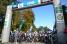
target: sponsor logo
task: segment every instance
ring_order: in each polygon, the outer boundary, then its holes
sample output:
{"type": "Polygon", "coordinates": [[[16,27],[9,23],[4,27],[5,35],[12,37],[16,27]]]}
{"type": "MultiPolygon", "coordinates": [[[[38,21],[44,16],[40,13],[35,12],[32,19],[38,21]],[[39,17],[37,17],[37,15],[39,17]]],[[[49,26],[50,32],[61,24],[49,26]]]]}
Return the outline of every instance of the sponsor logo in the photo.
{"type": "Polygon", "coordinates": [[[59,14],[57,17],[58,20],[63,20],[63,18],[62,14],[59,14]]]}

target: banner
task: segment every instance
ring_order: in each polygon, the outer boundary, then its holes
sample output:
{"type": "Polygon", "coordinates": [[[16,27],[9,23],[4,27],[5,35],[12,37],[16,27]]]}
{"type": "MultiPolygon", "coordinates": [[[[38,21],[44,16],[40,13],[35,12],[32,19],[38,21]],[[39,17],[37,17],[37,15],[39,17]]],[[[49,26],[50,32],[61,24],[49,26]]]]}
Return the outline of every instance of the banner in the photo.
{"type": "Polygon", "coordinates": [[[19,1],[18,5],[18,8],[20,8],[32,6],[40,4],[40,0],[24,0],[24,2],[23,0],[21,4],[19,1]]]}
{"type": "Polygon", "coordinates": [[[56,15],[57,23],[64,23],[64,19],[62,7],[59,3],[59,5],[55,6],[56,15]]]}

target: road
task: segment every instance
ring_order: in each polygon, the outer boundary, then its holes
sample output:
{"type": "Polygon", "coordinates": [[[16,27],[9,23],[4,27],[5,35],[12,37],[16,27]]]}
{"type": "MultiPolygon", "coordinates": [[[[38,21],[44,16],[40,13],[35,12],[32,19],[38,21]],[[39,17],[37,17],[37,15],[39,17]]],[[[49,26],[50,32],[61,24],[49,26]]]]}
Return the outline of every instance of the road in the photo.
{"type": "Polygon", "coordinates": [[[25,42],[17,43],[19,42],[15,42],[13,43],[3,43],[6,44],[44,44],[46,43],[35,42],[36,43],[32,42],[25,42]]]}

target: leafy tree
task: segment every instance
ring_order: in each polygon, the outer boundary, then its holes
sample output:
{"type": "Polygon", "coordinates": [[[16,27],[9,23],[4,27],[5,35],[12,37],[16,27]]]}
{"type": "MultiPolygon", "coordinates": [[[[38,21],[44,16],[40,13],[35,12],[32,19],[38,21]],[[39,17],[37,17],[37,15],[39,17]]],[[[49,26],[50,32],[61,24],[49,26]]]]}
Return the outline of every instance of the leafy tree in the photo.
{"type": "Polygon", "coordinates": [[[0,0],[0,14],[4,13],[5,15],[7,5],[11,4],[12,2],[12,0],[0,0]]]}
{"type": "MultiPolygon", "coordinates": [[[[34,22],[35,18],[34,18],[34,14],[33,14],[32,9],[25,9],[25,10],[24,9],[22,15],[23,15],[25,22],[24,26],[25,28],[24,28],[25,31],[27,31],[33,23],[34,22]],[[24,14],[23,14],[24,13],[24,14]]],[[[6,12],[6,7],[7,7],[7,5],[10,5],[12,3],[12,1],[14,1],[14,0],[0,0],[0,15],[4,14],[5,15],[6,12]]],[[[20,13],[18,11],[14,11],[14,13],[13,13],[12,26],[11,27],[12,27],[12,29],[16,29],[16,27],[18,27],[18,23],[19,23],[19,15],[20,13]]]]}
{"type": "Polygon", "coordinates": [[[14,12],[15,17],[14,15],[13,18],[13,24],[12,25],[15,30],[16,28],[16,26],[19,25],[20,19],[22,17],[23,17],[24,23],[22,27],[22,31],[26,31],[25,32],[29,30],[27,29],[29,29],[31,25],[33,25],[35,18],[34,20],[34,15],[32,11],[32,9],[27,9],[23,10],[21,11],[21,9],[20,11],[15,11],[14,12]],[[19,12],[22,11],[21,13],[19,12]],[[21,15],[21,16],[20,17],[20,15],[21,15]]]}
{"type": "Polygon", "coordinates": [[[19,16],[20,13],[17,11],[13,11],[12,18],[12,28],[14,29],[18,28],[19,16]]]}
{"type": "Polygon", "coordinates": [[[46,32],[50,30],[49,29],[48,27],[44,27],[44,31],[46,32]]]}
{"type": "Polygon", "coordinates": [[[36,27],[33,23],[33,27],[32,32],[38,31],[38,27],[37,29],[36,27]]]}
{"type": "Polygon", "coordinates": [[[27,9],[23,10],[23,15],[26,25],[25,31],[26,29],[26,31],[31,27],[29,26],[33,25],[34,21],[35,17],[34,19],[34,13],[33,15],[32,9],[27,9]]]}
{"type": "Polygon", "coordinates": [[[40,26],[38,30],[39,31],[43,31],[43,26],[40,26]]]}

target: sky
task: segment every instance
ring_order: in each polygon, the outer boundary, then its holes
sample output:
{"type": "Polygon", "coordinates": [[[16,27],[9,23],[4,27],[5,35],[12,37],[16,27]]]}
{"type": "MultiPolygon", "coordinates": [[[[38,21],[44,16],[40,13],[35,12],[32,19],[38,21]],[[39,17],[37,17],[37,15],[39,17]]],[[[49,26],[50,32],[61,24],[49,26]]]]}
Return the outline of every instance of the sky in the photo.
{"type": "MultiPolygon", "coordinates": [[[[37,8],[32,8],[33,13],[34,11],[35,18],[35,22],[34,23],[37,28],[40,26],[46,27],[44,26],[46,26],[52,30],[53,30],[53,27],[55,23],[55,17],[53,5],[45,5],[47,6],[35,7],[37,8]]],[[[61,0],[61,4],[64,5],[66,5],[67,7],[67,0],[61,0]]],[[[27,3],[25,2],[29,0],[23,0],[25,1],[21,0],[19,1],[23,2],[22,1],[25,3],[27,3]]]]}
{"type": "Polygon", "coordinates": [[[64,5],[66,5],[67,7],[67,0],[61,0],[61,4],[64,5]]]}
{"type": "Polygon", "coordinates": [[[52,29],[55,21],[55,19],[53,7],[52,5],[45,5],[47,6],[42,6],[34,8],[32,8],[32,10],[34,13],[35,18],[35,22],[34,23],[37,28],[40,26],[46,27],[44,26],[46,26],[50,28],[51,29],[52,29]]]}
{"type": "MultiPolygon", "coordinates": [[[[52,30],[53,30],[53,27],[55,23],[55,17],[53,5],[45,5],[47,6],[35,7],[37,8],[32,8],[33,13],[34,11],[35,17],[35,22],[34,23],[37,28],[40,26],[46,27],[44,26],[46,26],[52,30]]],[[[66,5],[67,7],[67,0],[61,0],[61,4],[64,5],[66,5]]]]}

